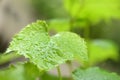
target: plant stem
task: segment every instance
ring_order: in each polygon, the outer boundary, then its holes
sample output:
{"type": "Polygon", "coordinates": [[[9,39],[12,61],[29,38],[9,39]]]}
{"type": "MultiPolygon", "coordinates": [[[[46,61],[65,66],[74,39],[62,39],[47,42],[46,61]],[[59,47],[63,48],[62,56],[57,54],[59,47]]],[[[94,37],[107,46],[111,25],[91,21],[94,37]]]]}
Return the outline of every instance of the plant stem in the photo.
{"type": "Polygon", "coordinates": [[[60,80],[62,80],[62,77],[59,65],[57,68],[59,79],[60,80]]]}
{"type": "Polygon", "coordinates": [[[89,41],[90,33],[90,31],[89,26],[86,26],[84,30],[84,36],[85,40],[89,41]]]}
{"type": "Polygon", "coordinates": [[[90,27],[88,25],[86,28],[85,26],[84,33],[84,37],[87,43],[88,51],[88,57],[89,55],[89,48],[90,36],[90,27]]]}
{"type": "MultiPolygon", "coordinates": [[[[90,42],[90,22],[87,20],[88,25],[85,27],[84,32],[84,37],[86,41],[87,49],[88,53],[88,57],[89,57],[89,53],[90,49],[89,51],[90,45],[89,46],[90,42]]],[[[84,68],[86,68],[90,66],[89,64],[89,60],[88,63],[87,61],[83,67],[84,68]]]]}
{"type": "Polygon", "coordinates": [[[3,64],[13,60],[14,59],[18,58],[19,57],[21,56],[14,53],[16,52],[11,52],[7,54],[1,54],[0,57],[0,64],[3,64]]]}
{"type": "Polygon", "coordinates": [[[87,21],[87,25],[84,30],[84,37],[87,43],[88,51],[89,54],[89,48],[90,36],[90,24],[89,20],[85,20],[87,21]]]}

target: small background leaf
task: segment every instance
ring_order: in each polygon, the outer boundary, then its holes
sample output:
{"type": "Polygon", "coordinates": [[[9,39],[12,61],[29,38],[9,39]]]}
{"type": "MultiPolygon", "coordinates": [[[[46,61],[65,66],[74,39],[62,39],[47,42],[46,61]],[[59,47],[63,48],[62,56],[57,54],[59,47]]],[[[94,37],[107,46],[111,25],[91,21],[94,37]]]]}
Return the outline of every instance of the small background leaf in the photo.
{"type": "Polygon", "coordinates": [[[73,79],[76,80],[120,80],[120,76],[119,76],[115,73],[109,73],[96,67],[94,68],[89,68],[85,70],[83,70],[79,69],[73,72],[73,79]]]}

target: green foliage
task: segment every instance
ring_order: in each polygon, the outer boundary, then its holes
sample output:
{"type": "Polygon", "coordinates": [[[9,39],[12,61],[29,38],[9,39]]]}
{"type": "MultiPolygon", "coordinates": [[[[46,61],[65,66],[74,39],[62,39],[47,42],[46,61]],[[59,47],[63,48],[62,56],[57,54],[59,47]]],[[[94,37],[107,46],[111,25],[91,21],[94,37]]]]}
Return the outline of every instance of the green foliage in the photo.
{"type": "Polygon", "coordinates": [[[94,40],[90,42],[89,45],[89,59],[90,65],[92,65],[96,64],[100,62],[102,62],[108,59],[112,59],[116,61],[118,61],[118,56],[119,56],[118,52],[118,48],[116,44],[110,41],[106,40],[94,40]]]}
{"type": "Polygon", "coordinates": [[[76,57],[81,59],[81,61],[87,58],[86,46],[83,39],[80,38],[80,37],[73,33],[67,32],[61,33],[56,35],[52,37],[49,36],[47,30],[47,26],[45,22],[43,21],[38,21],[35,23],[33,23],[25,27],[19,34],[15,35],[11,43],[10,44],[9,49],[8,47],[7,52],[15,51],[16,53],[20,55],[24,55],[25,57],[30,59],[30,62],[34,64],[42,71],[50,70],[51,69],[58,66],[63,63],[64,63],[69,60],[73,60],[75,56],[76,57]],[[59,45],[62,44],[65,43],[64,45],[59,45]],[[80,51],[77,50],[79,49],[80,51]],[[70,47],[67,47],[68,46],[70,47]]]}
{"type": "MultiPolygon", "coordinates": [[[[85,65],[87,65],[83,63],[88,61],[88,59],[87,50],[85,41],[79,36],[77,34],[70,32],[60,32],[53,36],[49,36],[47,29],[48,26],[47,25],[45,21],[38,21],[36,22],[31,24],[27,26],[14,36],[12,42],[11,42],[9,47],[6,52],[7,54],[0,56],[1,63],[3,63],[14,57],[18,57],[21,55],[26,56],[24,57],[29,59],[29,60],[25,62],[22,62],[25,64],[15,64],[18,66],[12,66],[6,69],[2,70],[0,70],[0,76],[2,80],[14,80],[18,79],[23,80],[35,80],[40,78],[40,75],[42,80],[56,80],[59,78],[56,76],[51,75],[47,74],[44,74],[42,75],[43,72],[50,70],[58,66],[67,61],[72,60],[76,60],[85,65]],[[18,75],[19,75],[19,77],[15,77],[18,75]]],[[[89,59],[90,65],[92,65],[102,61],[104,61],[109,58],[115,60],[119,59],[118,58],[117,50],[118,50],[116,45],[113,43],[109,41],[103,40],[95,40],[88,43],[89,51],[89,59]]],[[[74,80],[82,80],[80,79],[87,80],[120,80],[120,77],[118,76],[114,73],[109,73],[103,70],[101,70],[98,68],[89,68],[85,70],[83,70],[79,69],[73,72],[73,76],[74,80]]],[[[63,80],[67,80],[69,78],[63,78],[63,80]]],[[[59,20],[58,22],[57,25],[61,25],[62,23],[59,24],[59,20]]]]}
{"type": "Polygon", "coordinates": [[[79,69],[73,72],[73,79],[76,80],[120,80],[120,76],[119,76],[115,73],[109,73],[103,70],[96,67],[94,68],[89,68],[85,70],[79,69]]]}
{"type": "Polygon", "coordinates": [[[120,8],[119,10],[120,4],[119,6],[120,1],[118,0],[98,0],[100,1],[96,0],[64,0],[64,4],[66,9],[73,18],[79,18],[88,20],[95,23],[101,20],[103,20],[107,21],[111,19],[112,18],[120,18],[120,8]]]}
{"type": "MultiPolygon", "coordinates": [[[[88,67],[87,65],[91,66],[109,59],[116,61],[118,60],[118,47],[113,42],[105,40],[96,40],[90,41],[90,32],[89,28],[90,24],[95,23],[96,23],[102,20],[107,21],[111,19],[112,18],[120,18],[120,9],[119,11],[120,4],[119,6],[120,1],[118,0],[64,0],[64,4],[66,9],[69,13],[71,18],[57,19],[48,20],[48,27],[45,21],[38,21],[29,25],[28,25],[17,34],[13,37],[12,41],[6,52],[8,54],[4,54],[0,55],[0,65],[10,61],[17,58],[21,56],[21,55],[28,59],[26,59],[26,61],[19,63],[21,64],[15,63],[16,65],[9,66],[8,68],[0,70],[0,79],[3,80],[54,80],[58,80],[58,79],[62,80],[60,72],[60,68],[58,68],[58,76],[52,75],[47,73],[46,71],[48,71],[59,66],[63,63],[71,61],[70,62],[69,68],[73,69],[72,68],[71,60],[75,60],[80,62],[82,64],[83,68],[88,67]],[[86,43],[85,42],[81,37],[74,33],[70,32],[61,32],[58,31],[69,31],[74,28],[78,28],[79,26],[80,28],[85,27],[83,31],[84,31],[84,36],[86,37],[86,41],[88,41],[88,45],[89,59],[88,58],[86,43]],[[60,33],[55,34],[57,35],[49,36],[47,28],[48,29],[50,30],[54,33],[58,32],[60,33]],[[89,64],[85,63],[89,61],[89,64]]],[[[81,69],[77,69],[77,70],[73,72],[73,79],[76,80],[120,80],[120,76],[119,76],[115,73],[109,73],[103,70],[96,67],[95,68],[81,69]]],[[[37,0],[33,1],[31,0],[36,8],[37,8],[38,14],[43,14],[48,18],[58,16],[53,13],[59,13],[60,11],[60,14],[65,15],[64,14],[61,10],[58,3],[62,3],[60,2],[57,3],[57,0],[51,0],[49,4],[47,0],[37,0]],[[54,10],[53,6],[59,7],[59,9],[55,11],[54,10]],[[50,4],[54,2],[58,4],[54,4],[56,5],[50,4]],[[40,7],[44,7],[41,10],[40,7]],[[42,6],[46,5],[46,7],[42,6]]],[[[72,78],[64,78],[63,76],[63,80],[69,80],[72,78]]]]}

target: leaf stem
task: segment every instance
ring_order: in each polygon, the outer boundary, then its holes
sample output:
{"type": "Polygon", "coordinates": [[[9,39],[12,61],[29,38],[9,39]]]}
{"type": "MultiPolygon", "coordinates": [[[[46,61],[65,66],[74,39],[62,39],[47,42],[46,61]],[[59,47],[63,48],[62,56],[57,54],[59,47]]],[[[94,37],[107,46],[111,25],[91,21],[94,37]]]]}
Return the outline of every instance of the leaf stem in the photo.
{"type": "MultiPolygon", "coordinates": [[[[88,25],[85,27],[84,32],[84,37],[86,41],[87,48],[88,52],[88,58],[90,56],[89,53],[90,49],[89,51],[90,45],[89,46],[90,40],[90,22],[87,20],[88,25]]],[[[89,60],[88,63],[87,61],[83,67],[84,68],[86,68],[90,66],[89,64],[89,60]]]]}
{"type": "Polygon", "coordinates": [[[90,30],[89,26],[86,26],[84,30],[84,37],[88,42],[89,40],[90,34],[90,30]]]}
{"type": "Polygon", "coordinates": [[[10,52],[7,54],[1,54],[0,57],[0,64],[3,64],[13,60],[21,56],[14,53],[16,52],[10,52]]]}
{"type": "MultiPolygon", "coordinates": [[[[84,32],[84,37],[87,43],[88,51],[89,54],[89,48],[90,36],[90,22],[87,20],[88,25],[85,27],[84,32]]],[[[88,56],[89,56],[89,55],[88,54],[88,56]]]]}
{"type": "Polygon", "coordinates": [[[57,67],[57,68],[59,79],[60,80],[62,80],[62,74],[61,76],[60,66],[57,67]]]}

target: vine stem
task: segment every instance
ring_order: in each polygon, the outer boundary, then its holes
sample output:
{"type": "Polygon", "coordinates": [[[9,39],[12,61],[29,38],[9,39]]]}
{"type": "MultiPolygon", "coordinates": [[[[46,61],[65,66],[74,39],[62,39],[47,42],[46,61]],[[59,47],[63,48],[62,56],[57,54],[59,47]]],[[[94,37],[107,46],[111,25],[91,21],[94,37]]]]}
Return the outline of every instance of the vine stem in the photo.
{"type": "Polygon", "coordinates": [[[0,59],[0,65],[5,64],[3,63],[7,63],[11,61],[20,57],[20,55],[18,55],[14,52],[10,52],[8,53],[4,54],[6,53],[0,55],[1,56],[0,59]]]}
{"type": "Polygon", "coordinates": [[[90,34],[90,30],[89,26],[86,26],[84,30],[84,37],[88,42],[89,40],[90,34]]]}
{"type": "Polygon", "coordinates": [[[87,43],[88,51],[88,57],[89,55],[89,48],[90,36],[90,27],[88,26],[86,26],[84,30],[84,37],[87,43]]]}
{"type": "Polygon", "coordinates": [[[60,80],[62,80],[62,74],[61,76],[60,66],[57,67],[57,68],[59,79],[60,80]]]}
{"type": "MultiPolygon", "coordinates": [[[[89,45],[90,41],[90,23],[87,19],[87,24],[89,24],[85,27],[84,32],[84,37],[86,41],[87,49],[88,53],[87,51],[88,54],[88,58],[90,56],[89,53],[90,49],[89,51],[90,47],[90,43],[89,45]]],[[[85,64],[85,67],[83,65],[83,68],[85,68],[90,66],[89,61],[85,64]]]]}

